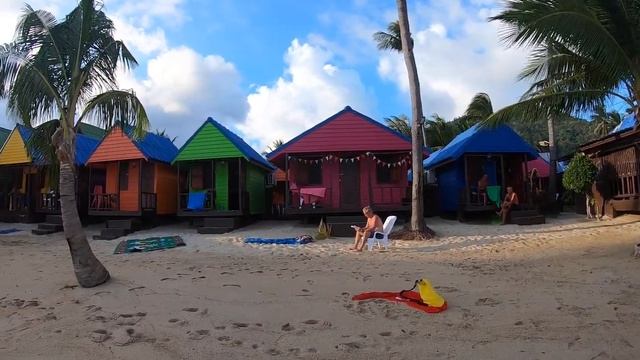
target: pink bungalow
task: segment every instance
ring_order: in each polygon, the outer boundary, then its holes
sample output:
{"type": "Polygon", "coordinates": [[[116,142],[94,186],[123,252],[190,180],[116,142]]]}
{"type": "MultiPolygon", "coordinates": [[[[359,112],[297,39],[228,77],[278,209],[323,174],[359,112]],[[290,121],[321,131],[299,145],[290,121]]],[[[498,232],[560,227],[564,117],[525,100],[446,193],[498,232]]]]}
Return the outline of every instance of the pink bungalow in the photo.
{"type": "Polygon", "coordinates": [[[410,165],[411,140],[347,106],[348,107],[299,135],[267,155],[268,160],[283,170],[286,180],[279,196],[273,196],[284,201],[283,207],[286,214],[331,214],[359,212],[362,207],[370,204],[376,211],[405,211],[409,209],[410,189],[407,176],[410,165]]]}

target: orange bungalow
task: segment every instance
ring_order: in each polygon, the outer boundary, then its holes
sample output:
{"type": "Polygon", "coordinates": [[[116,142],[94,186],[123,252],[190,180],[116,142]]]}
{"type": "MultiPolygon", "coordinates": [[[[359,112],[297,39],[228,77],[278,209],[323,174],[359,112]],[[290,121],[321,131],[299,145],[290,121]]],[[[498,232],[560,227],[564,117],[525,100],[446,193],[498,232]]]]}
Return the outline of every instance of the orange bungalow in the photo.
{"type": "MultiPolygon", "coordinates": [[[[105,137],[88,160],[87,165],[90,169],[90,180],[89,184],[90,194],[89,215],[126,218],[141,217],[154,217],[158,215],[172,215],[176,213],[177,201],[177,178],[176,173],[171,164],[178,150],[171,140],[163,136],[151,133],[146,133],[140,138],[133,137],[133,128],[126,128],[114,127],[105,137]]],[[[107,227],[111,227],[108,222],[107,227]]]]}

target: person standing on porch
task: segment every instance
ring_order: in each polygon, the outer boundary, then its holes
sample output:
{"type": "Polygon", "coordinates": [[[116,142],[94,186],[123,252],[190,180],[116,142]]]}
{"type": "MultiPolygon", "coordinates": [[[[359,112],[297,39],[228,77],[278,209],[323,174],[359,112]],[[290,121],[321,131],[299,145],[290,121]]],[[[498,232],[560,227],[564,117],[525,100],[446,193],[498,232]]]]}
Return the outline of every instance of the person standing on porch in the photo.
{"type": "Polygon", "coordinates": [[[370,206],[367,206],[362,209],[363,213],[367,220],[365,227],[359,227],[355,226],[353,227],[356,232],[354,243],[354,246],[350,248],[350,250],[361,251],[363,250],[366,240],[376,232],[383,232],[383,224],[381,219],[378,215],[374,213],[370,206]]]}

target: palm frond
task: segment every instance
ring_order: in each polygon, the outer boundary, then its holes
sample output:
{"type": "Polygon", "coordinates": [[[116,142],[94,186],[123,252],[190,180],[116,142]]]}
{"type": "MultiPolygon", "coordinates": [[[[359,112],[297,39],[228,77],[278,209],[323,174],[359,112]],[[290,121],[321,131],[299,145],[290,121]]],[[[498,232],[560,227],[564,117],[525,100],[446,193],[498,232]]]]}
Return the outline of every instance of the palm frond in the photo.
{"type": "Polygon", "coordinates": [[[398,52],[402,52],[402,44],[399,25],[398,21],[390,22],[387,28],[387,32],[380,31],[373,34],[373,38],[376,43],[379,50],[394,50],[398,52]]]}
{"type": "Polygon", "coordinates": [[[92,119],[107,129],[115,125],[119,125],[123,128],[130,126],[135,128],[134,135],[141,138],[148,129],[150,125],[148,116],[144,107],[133,91],[117,90],[112,90],[100,94],[94,97],[87,102],[86,106],[79,119],[80,122],[85,119],[92,119]]]}
{"type": "Polygon", "coordinates": [[[384,120],[387,126],[391,129],[407,137],[411,137],[411,126],[409,118],[403,114],[403,115],[387,117],[384,120]]]}
{"type": "Polygon", "coordinates": [[[478,93],[473,97],[464,114],[461,118],[466,121],[475,122],[483,121],[487,118],[493,113],[493,109],[492,102],[489,95],[485,93],[478,93]]]}

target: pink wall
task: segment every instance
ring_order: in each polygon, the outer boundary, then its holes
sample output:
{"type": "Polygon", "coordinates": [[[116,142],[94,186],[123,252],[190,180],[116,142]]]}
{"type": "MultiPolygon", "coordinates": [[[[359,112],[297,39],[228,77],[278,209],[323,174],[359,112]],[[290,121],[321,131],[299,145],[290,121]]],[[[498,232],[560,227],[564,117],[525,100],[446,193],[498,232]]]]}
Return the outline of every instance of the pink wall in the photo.
{"type": "MultiPolygon", "coordinates": [[[[396,182],[388,184],[378,184],[376,173],[376,161],[370,158],[364,158],[359,161],[360,175],[360,181],[359,186],[361,207],[369,205],[400,205],[407,192],[408,186],[407,175],[408,164],[405,164],[395,170],[401,174],[398,178],[396,182]]],[[[313,185],[327,188],[327,197],[324,202],[321,202],[322,206],[333,208],[340,208],[340,165],[339,161],[324,161],[322,164],[322,185],[313,185]]],[[[300,184],[297,179],[304,178],[297,174],[304,169],[295,161],[289,161],[289,166],[290,180],[300,186],[300,184]]],[[[291,200],[293,204],[297,204],[298,200],[297,196],[291,200]]]]}

